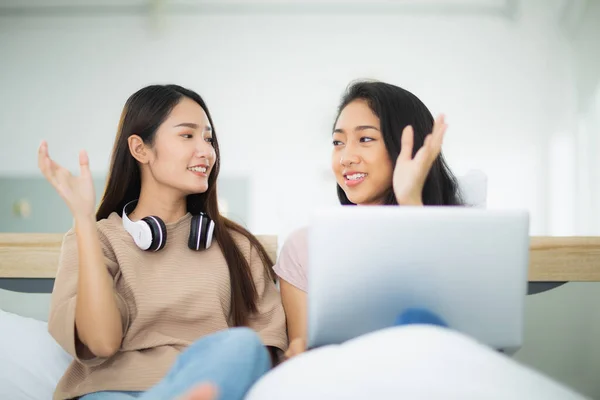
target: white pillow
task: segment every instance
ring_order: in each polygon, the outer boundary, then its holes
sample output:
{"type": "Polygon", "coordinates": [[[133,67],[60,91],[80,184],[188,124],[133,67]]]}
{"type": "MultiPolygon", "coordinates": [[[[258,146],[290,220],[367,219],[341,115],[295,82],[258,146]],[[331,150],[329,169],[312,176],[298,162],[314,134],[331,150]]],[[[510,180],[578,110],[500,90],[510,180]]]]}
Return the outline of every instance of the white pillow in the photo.
{"type": "Polygon", "coordinates": [[[340,345],[330,345],[311,350],[283,363],[262,377],[250,390],[244,400],[307,400],[353,399],[394,400],[398,399],[425,400],[450,399],[473,400],[535,399],[552,400],[584,400],[585,397],[560,383],[455,331],[432,326],[410,325],[385,329],[364,335],[340,345]]]}
{"type": "Polygon", "coordinates": [[[0,399],[21,400],[51,400],[56,386],[73,358],[61,348],[50,335],[47,330],[47,323],[42,321],[13,314],[0,309],[0,399]]]}
{"type": "Polygon", "coordinates": [[[487,203],[487,176],[483,171],[477,170],[470,170],[465,174],[457,178],[459,186],[459,190],[463,200],[468,205],[479,208],[485,208],[487,203]]]}

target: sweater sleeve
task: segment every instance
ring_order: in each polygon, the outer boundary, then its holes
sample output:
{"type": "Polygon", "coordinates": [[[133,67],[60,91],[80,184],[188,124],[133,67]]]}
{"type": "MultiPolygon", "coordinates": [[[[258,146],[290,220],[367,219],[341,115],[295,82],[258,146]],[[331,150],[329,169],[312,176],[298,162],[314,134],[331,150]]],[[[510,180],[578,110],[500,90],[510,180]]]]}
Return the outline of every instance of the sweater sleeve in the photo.
{"type": "MultiPolygon", "coordinates": [[[[65,236],[62,244],[57,273],[51,298],[50,310],[48,324],[48,331],[62,348],[72,356],[76,361],[88,366],[98,366],[108,359],[97,357],[79,340],[76,330],[75,320],[77,296],[79,263],[78,258],[77,238],[75,232],[72,228],[65,236]]],[[[104,255],[104,261],[113,282],[119,271],[113,252],[106,237],[99,232],[102,250],[104,255]]],[[[123,326],[123,335],[125,335],[129,320],[129,315],[126,304],[123,299],[115,290],[116,302],[120,312],[123,326]]]]}
{"type": "Polygon", "coordinates": [[[281,299],[280,294],[273,280],[269,275],[256,249],[251,245],[250,256],[250,265],[257,294],[257,312],[249,317],[249,327],[255,330],[261,338],[265,346],[277,347],[283,351],[287,350],[288,342],[285,312],[284,311],[281,299]]]}

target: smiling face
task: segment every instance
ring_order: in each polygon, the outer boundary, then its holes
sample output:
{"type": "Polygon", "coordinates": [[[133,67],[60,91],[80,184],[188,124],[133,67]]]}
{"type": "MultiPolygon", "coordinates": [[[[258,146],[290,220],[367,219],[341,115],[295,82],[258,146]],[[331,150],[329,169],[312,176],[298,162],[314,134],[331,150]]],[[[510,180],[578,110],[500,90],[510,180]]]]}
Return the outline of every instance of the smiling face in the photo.
{"type": "Polygon", "coordinates": [[[147,167],[144,174],[146,183],[150,179],[158,186],[168,190],[174,190],[184,195],[207,192],[210,173],[216,162],[216,155],[213,146],[212,128],[209,120],[205,112],[199,104],[185,96],[174,108],[158,129],[151,147],[143,144],[144,148],[139,150],[134,144],[134,152],[138,152],[138,159],[147,167]]]}
{"type": "Polygon", "coordinates": [[[379,119],[364,100],[354,100],[341,110],[335,126],[333,136],[332,167],[337,182],[351,202],[358,205],[366,205],[383,204],[386,196],[392,187],[393,166],[384,143],[379,119]]]}

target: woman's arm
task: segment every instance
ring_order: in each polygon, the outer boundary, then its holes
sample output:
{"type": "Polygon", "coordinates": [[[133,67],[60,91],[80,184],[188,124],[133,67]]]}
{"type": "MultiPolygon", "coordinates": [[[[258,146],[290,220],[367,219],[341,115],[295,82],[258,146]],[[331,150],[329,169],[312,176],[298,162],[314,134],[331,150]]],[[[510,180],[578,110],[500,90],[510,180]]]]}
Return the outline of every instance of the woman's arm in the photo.
{"type": "Polygon", "coordinates": [[[57,342],[73,357],[81,362],[91,363],[90,365],[100,364],[118,350],[128,322],[128,312],[125,303],[115,290],[113,280],[118,268],[107,240],[98,229],[94,220],[84,222],[80,219],[76,219],[75,227],[66,234],[62,244],[59,265],[51,298],[51,303],[48,324],[48,330],[57,342]]]}
{"type": "Polygon", "coordinates": [[[58,270],[52,295],[48,329],[58,343],[74,357],[89,359],[89,352],[98,357],[106,358],[115,353],[120,346],[123,330],[121,313],[125,314],[126,306],[118,307],[110,266],[114,270],[119,269],[113,260],[105,260],[95,217],[95,191],[89,165],[89,159],[85,150],[79,153],[80,176],[74,176],[66,169],[50,158],[47,143],[43,140],[38,150],[38,166],[45,177],[53,186],[69,208],[75,220],[75,228],[67,233],[63,242],[58,270]]]}
{"type": "Polygon", "coordinates": [[[96,356],[105,358],[113,355],[120,347],[123,334],[121,314],[117,305],[113,284],[113,279],[106,266],[97,231],[95,220],[88,220],[76,221],[75,227],[79,260],[79,276],[77,284],[76,308],[75,321],[76,331],[80,340],[96,356]]]}
{"type": "Polygon", "coordinates": [[[284,308],[286,313],[287,325],[287,329],[290,342],[286,357],[289,358],[299,354],[306,350],[307,332],[307,316],[306,293],[283,279],[280,279],[280,289],[284,308]]]}
{"type": "Polygon", "coordinates": [[[288,336],[290,341],[288,350],[285,354],[287,358],[294,356],[305,351],[307,338],[307,305],[306,301],[307,279],[306,268],[308,261],[308,257],[307,228],[301,228],[291,233],[285,242],[282,248],[276,264],[273,269],[279,277],[280,287],[280,292],[286,315],[288,336]]]}

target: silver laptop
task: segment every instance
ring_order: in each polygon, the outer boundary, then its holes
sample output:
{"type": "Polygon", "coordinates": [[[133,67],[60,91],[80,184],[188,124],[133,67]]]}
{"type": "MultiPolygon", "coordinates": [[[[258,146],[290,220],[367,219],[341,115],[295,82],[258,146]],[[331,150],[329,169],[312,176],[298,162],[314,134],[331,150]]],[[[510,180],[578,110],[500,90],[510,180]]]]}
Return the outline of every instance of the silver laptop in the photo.
{"type": "Polygon", "coordinates": [[[529,213],[521,210],[490,210],[460,207],[345,206],[321,210],[313,215],[308,234],[309,259],[308,270],[308,343],[310,348],[331,344],[338,344],[361,335],[393,325],[398,315],[408,308],[425,308],[439,315],[450,327],[500,351],[513,353],[523,345],[524,305],[527,288],[529,256],[529,213]]]}

